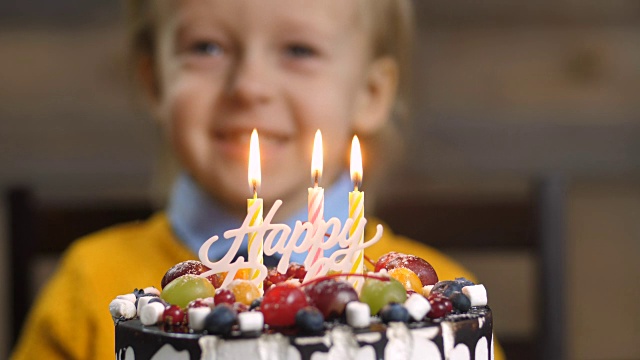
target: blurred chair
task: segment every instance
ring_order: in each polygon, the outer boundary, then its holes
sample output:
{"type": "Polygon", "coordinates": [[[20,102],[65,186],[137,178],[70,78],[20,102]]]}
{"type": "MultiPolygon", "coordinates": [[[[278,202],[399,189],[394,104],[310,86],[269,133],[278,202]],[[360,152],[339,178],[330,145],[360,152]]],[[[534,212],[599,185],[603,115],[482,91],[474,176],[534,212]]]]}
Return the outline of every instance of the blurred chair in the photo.
{"type": "Polygon", "coordinates": [[[82,236],[114,224],[144,219],[152,213],[152,207],[149,203],[131,202],[91,203],[49,203],[39,200],[29,188],[18,187],[7,190],[6,199],[8,207],[9,227],[10,276],[12,316],[12,332],[11,345],[15,343],[36,294],[38,280],[34,271],[40,262],[49,257],[57,259],[72,241],[82,236]]]}
{"type": "Polygon", "coordinates": [[[420,198],[394,199],[378,205],[377,214],[396,232],[425,243],[445,252],[466,251],[484,252],[521,251],[533,254],[538,272],[535,294],[536,332],[535,337],[525,340],[512,341],[500,338],[507,357],[521,360],[532,359],[561,360],[566,358],[565,341],[566,336],[564,304],[565,271],[564,266],[564,210],[565,184],[563,178],[550,176],[533,185],[528,197],[520,200],[458,198],[420,198]]]}

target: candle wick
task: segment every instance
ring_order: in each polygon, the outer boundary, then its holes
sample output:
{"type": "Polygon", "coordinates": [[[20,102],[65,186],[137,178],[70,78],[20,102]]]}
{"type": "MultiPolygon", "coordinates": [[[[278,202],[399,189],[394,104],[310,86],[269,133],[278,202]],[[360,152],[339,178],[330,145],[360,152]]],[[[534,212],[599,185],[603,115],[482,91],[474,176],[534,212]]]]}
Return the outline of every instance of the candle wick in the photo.
{"type": "Polygon", "coordinates": [[[319,173],[317,169],[314,173],[314,187],[318,188],[319,178],[319,173]]]}
{"type": "Polygon", "coordinates": [[[353,182],[354,180],[354,191],[358,191],[359,187],[359,186],[361,183],[361,178],[359,174],[356,174],[354,177],[353,182]]]}
{"type": "Polygon", "coordinates": [[[257,199],[257,182],[258,181],[254,180],[252,182],[253,191],[253,195],[254,199],[257,199]]]}

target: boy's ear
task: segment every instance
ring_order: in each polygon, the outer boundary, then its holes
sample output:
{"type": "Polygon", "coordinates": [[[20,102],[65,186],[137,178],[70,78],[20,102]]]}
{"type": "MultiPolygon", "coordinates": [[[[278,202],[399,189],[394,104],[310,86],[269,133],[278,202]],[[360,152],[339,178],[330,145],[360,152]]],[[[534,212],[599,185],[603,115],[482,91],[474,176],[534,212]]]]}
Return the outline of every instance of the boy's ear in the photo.
{"type": "Polygon", "coordinates": [[[366,75],[365,84],[363,90],[360,95],[358,107],[354,124],[354,129],[357,133],[369,135],[375,133],[383,128],[390,118],[392,109],[396,99],[399,74],[398,63],[392,58],[388,57],[384,57],[374,61],[370,66],[366,75]]]}

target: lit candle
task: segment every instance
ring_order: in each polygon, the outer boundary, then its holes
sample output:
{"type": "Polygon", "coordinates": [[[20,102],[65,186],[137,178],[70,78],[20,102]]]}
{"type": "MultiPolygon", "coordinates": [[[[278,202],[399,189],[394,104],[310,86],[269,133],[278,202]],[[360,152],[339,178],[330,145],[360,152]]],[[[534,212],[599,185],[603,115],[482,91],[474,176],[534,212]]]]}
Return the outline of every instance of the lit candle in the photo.
{"type": "MultiPolygon", "coordinates": [[[[318,186],[319,180],[322,174],[323,166],[323,157],[322,136],[320,130],[317,130],[315,135],[313,148],[311,168],[311,175],[314,183],[313,187],[308,189],[308,220],[313,226],[314,232],[318,230],[319,222],[324,219],[324,189],[318,186]]],[[[321,243],[320,244],[315,244],[312,247],[307,259],[306,264],[307,268],[313,265],[317,260],[323,256],[323,251],[320,247],[321,243]]],[[[323,238],[318,237],[322,243],[323,238]]]]}
{"type": "MultiPolygon", "coordinates": [[[[353,221],[353,223],[349,233],[350,237],[354,234],[357,228],[364,219],[364,192],[357,189],[361,186],[363,174],[362,165],[362,158],[359,140],[357,136],[354,136],[351,149],[350,170],[351,176],[354,186],[354,191],[349,193],[349,216],[353,221]]],[[[363,273],[364,269],[364,251],[361,250],[356,253],[356,257],[351,270],[352,273],[363,273]]],[[[364,241],[364,237],[362,233],[358,241],[361,246],[364,241]]]]}
{"type": "MultiPolygon", "coordinates": [[[[253,193],[253,198],[248,199],[247,204],[248,215],[250,218],[249,226],[256,226],[262,224],[263,220],[263,199],[257,197],[257,193],[261,180],[261,174],[259,144],[257,129],[254,129],[251,135],[250,144],[249,164],[248,169],[248,179],[249,185],[253,193]]],[[[257,232],[253,232],[248,234],[248,256],[257,258],[260,264],[263,264],[263,238],[257,238],[257,232]]],[[[257,279],[260,275],[260,271],[256,269],[252,269],[250,279],[257,279]]],[[[260,281],[258,287],[262,292],[264,283],[260,281]]]]}

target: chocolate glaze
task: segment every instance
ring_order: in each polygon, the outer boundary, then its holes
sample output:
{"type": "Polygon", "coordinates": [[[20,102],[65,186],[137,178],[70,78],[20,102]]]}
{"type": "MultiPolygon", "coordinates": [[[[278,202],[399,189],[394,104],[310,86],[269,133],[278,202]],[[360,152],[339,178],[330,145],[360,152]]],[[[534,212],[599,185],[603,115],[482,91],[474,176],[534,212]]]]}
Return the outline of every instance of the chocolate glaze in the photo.
{"type": "MultiPolygon", "coordinates": [[[[199,333],[168,333],[155,326],[143,326],[138,319],[134,320],[116,322],[116,339],[115,343],[116,359],[125,359],[125,354],[128,347],[133,349],[136,360],[150,359],[164,344],[169,344],[177,351],[188,351],[191,359],[196,360],[201,358],[201,350],[197,340],[203,335],[199,333]]],[[[471,359],[475,360],[475,346],[482,337],[486,337],[490,359],[493,350],[491,346],[492,334],[492,314],[489,307],[480,307],[471,309],[468,313],[460,314],[452,314],[441,320],[417,322],[409,324],[410,329],[424,328],[437,326],[440,332],[431,340],[438,348],[443,359],[444,357],[444,349],[441,322],[446,321],[452,324],[454,335],[454,345],[463,344],[468,347],[471,359]],[[484,318],[484,325],[479,327],[478,318],[484,318]]],[[[373,347],[377,359],[384,360],[384,352],[389,340],[386,335],[387,327],[383,324],[377,322],[365,329],[353,329],[354,334],[378,332],[380,336],[379,340],[372,343],[358,341],[360,346],[368,345],[373,347]]],[[[303,336],[288,335],[291,345],[297,349],[300,354],[302,360],[310,360],[313,353],[318,352],[328,352],[329,348],[322,342],[302,345],[296,344],[295,339],[303,336]]],[[[244,335],[236,331],[229,336],[230,339],[239,338],[256,337],[258,334],[244,335]]],[[[327,325],[331,328],[335,325],[327,325]]]]}

